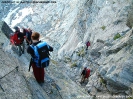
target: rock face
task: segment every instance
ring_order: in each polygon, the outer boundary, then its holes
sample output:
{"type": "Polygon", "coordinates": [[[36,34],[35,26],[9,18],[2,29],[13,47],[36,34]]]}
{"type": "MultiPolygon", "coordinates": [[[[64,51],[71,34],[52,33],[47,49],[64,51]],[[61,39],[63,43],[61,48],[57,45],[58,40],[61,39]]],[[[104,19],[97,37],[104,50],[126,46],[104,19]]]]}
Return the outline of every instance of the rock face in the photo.
{"type": "MultiPolygon", "coordinates": [[[[51,55],[52,61],[54,64],[58,63],[60,70],[64,73],[68,75],[71,79],[75,81],[81,77],[79,77],[82,67],[86,66],[91,69],[91,76],[89,82],[85,88],[89,91],[91,95],[95,95],[97,96],[104,93],[104,91],[107,91],[106,95],[118,94],[127,95],[131,95],[133,87],[133,82],[132,51],[132,46],[133,42],[132,37],[133,4],[132,0],[81,0],[65,0],[59,1],[61,0],[54,0],[57,2],[45,3],[27,3],[29,4],[21,3],[13,4],[10,13],[6,14],[8,16],[2,17],[12,29],[15,25],[28,28],[29,27],[33,30],[41,33],[41,39],[44,40],[54,47],[54,51],[51,55]],[[88,50],[85,51],[86,47],[85,43],[88,41],[92,42],[88,50]]],[[[1,9],[5,9],[5,6],[2,6],[1,9]]],[[[5,14],[9,11],[5,10],[5,14]]],[[[8,5],[6,4],[0,4],[3,5],[8,5]]]]}
{"type": "Polygon", "coordinates": [[[43,83],[37,83],[37,82],[33,76],[32,70],[31,68],[31,72],[28,72],[29,60],[27,53],[24,54],[18,57],[14,51],[11,51],[11,45],[7,44],[8,42],[9,44],[9,40],[5,34],[7,32],[7,34],[10,30],[10,29],[4,22],[0,22],[1,29],[0,34],[0,40],[1,38],[0,47],[0,53],[1,57],[0,62],[0,95],[1,93],[0,98],[3,99],[10,99],[19,98],[26,99],[24,98],[33,99],[76,99],[80,99],[83,95],[83,98],[81,99],[85,99],[88,97],[92,98],[87,93],[87,92],[72,81],[68,76],[63,74],[64,73],[57,71],[61,68],[59,67],[56,66],[60,64],[57,64],[51,63],[51,67],[48,68],[50,69],[46,69],[45,78],[45,82],[43,83]],[[6,32],[2,30],[3,26],[7,26],[7,30],[6,32]],[[6,44],[6,48],[5,46],[6,44]],[[27,62],[28,60],[28,64],[27,62]]]}
{"type": "Polygon", "coordinates": [[[2,46],[7,39],[8,42],[8,40],[0,30],[0,40],[1,38],[0,43],[0,97],[1,99],[5,99],[9,98],[7,99],[22,98],[26,98],[26,97],[30,99],[31,99],[31,95],[32,97],[30,90],[29,90],[25,80],[22,74],[22,73],[19,72],[19,69],[20,65],[17,59],[12,56],[12,55],[8,53],[3,50],[2,46]]]}

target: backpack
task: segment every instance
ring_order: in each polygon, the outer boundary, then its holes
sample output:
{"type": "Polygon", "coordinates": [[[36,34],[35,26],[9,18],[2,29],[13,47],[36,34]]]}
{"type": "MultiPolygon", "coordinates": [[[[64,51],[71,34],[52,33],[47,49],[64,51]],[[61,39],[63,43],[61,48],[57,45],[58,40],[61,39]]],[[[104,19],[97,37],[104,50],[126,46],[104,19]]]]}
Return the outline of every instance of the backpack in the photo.
{"type": "Polygon", "coordinates": [[[90,71],[91,73],[90,69],[86,69],[86,73],[85,78],[88,78],[90,75],[90,71]]]}
{"type": "Polygon", "coordinates": [[[10,40],[11,44],[15,45],[19,45],[23,43],[24,39],[23,38],[19,38],[18,36],[18,32],[15,33],[11,35],[10,36],[10,40]]]}
{"type": "Polygon", "coordinates": [[[29,39],[27,40],[31,40],[32,31],[28,31],[27,29],[23,29],[23,30],[24,35],[29,39]]]}
{"type": "Polygon", "coordinates": [[[36,66],[40,68],[44,68],[48,66],[49,66],[49,60],[50,62],[49,53],[49,44],[48,46],[46,42],[41,42],[36,45],[30,45],[30,46],[34,51],[33,63],[34,61],[36,65],[36,66]]]}
{"type": "Polygon", "coordinates": [[[32,32],[27,31],[26,34],[27,39],[30,41],[31,41],[31,38],[32,32]]]}

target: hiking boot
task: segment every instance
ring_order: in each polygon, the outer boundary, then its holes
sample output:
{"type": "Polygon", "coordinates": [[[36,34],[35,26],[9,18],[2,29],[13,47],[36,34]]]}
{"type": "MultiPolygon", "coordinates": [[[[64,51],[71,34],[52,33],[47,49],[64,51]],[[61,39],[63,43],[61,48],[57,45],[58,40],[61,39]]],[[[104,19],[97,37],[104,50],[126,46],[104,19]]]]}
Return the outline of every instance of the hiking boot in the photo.
{"type": "Polygon", "coordinates": [[[36,81],[39,83],[44,83],[44,79],[43,81],[36,81]]]}
{"type": "Polygon", "coordinates": [[[44,83],[44,79],[43,81],[40,82],[44,83]]]}
{"type": "Polygon", "coordinates": [[[41,81],[36,81],[39,83],[41,83],[41,81]]]}

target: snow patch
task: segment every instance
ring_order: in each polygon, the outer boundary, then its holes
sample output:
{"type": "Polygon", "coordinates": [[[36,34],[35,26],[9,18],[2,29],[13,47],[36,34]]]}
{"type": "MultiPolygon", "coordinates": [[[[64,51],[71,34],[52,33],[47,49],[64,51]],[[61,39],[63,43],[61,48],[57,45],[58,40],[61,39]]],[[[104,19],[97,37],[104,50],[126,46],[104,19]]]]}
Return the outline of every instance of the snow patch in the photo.
{"type": "Polygon", "coordinates": [[[16,12],[19,8],[19,7],[13,10],[10,10],[10,11],[6,17],[7,18],[3,18],[3,19],[9,26],[11,19],[11,15],[16,12]]]}
{"type": "Polygon", "coordinates": [[[32,14],[33,14],[32,8],[25,8],[21,10],[18,11],[20,12],[16,12],[19,8],[19,7],[15,9],[14,10],[9,12],[6,18],[2,19],[8,24],[10,24],[11,29],[12,28],[23,20],[27,15],[32,14]],[[17,14],[13,17],[10,16],[13,14],[15,13],[17,14]],[[21,15],[18,14],[22,13],[21,14],[21,15]],[[14,19],[14,20],[13,21],[13,19],[14,19]]]}
{"type": "Polygon", "coordinates": [[[32,8],[25,8],[21,10],[16,14],[16,18],[17,19],[13,20],[12,21],[11,27],[13,27],[17,24],[21,22],[26,16],[33,13],[32,8]],[[19,17],[19,13],[22,13],[21,17],[20,15],[19,17]]]}

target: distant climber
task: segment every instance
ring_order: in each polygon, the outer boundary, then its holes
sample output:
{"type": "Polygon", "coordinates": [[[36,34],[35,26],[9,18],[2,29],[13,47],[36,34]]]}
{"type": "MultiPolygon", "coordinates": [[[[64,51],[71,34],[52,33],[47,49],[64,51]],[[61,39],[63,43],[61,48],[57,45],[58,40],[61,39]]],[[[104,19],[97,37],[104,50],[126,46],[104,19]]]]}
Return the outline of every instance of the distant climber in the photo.
{"type": "Polygon", "coordinates": [[[21,52],[24,53],[24,34],[20,32],[20,28],[16,26],[14,27],[15,31],[13,34],[10,34],[10,44],[14,45],[19,47],[19,55],[21,55],[21,52]]]}
{"type": "Polygon", "coordinates": [[[23,29],[24,37],[25,37],[27,45],[28,45],[32,44],[31,35],[32,35],[32,31],[29,27],[28,29],[24,28],[23,29]]]}
{"type": "Polygon", "coordinates": [[[90,68],[89,70],[86,66],[82,71],[81,73],[82,79],[81,77],[81,82],[79,83],[84,83],[86,79],[88,79],[90,75],[90,68]]]}
{"type": "Polygon", "coordinates": [[[88,50],[89,45],[90,47],[90,42],[88,40],[86,43],[86,50],[88,50]]]}
{"type": "MultiPolygon", "coordinates": [[[[41,41],[39,41],[40,34],[36,32],[33,32],[31,36],[32,41],[33,43],[27,48],[27,52],[31,55],[32,58],[31,59],[30,65],[31,65],[33,69],[34,77],[35,77],[37,82],[39,83],[43,83],[44,81],[45,72],[44,68],[48,66],[49,66],[49,62],[50,60],[49,55],[49,51],[53,51],[53,48],[45,42],[41,41]]],[[[30,66],[29,69],[30,71],[30,66]]]]}

